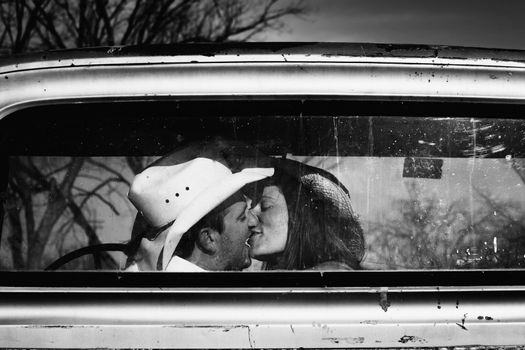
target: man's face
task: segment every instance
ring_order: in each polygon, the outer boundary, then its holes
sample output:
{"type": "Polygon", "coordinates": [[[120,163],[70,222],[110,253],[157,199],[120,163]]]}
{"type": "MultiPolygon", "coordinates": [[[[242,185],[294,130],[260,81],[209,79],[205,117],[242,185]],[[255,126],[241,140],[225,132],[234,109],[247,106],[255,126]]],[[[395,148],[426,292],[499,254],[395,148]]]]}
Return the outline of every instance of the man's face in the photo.
{"type": "Polygon", "coordinates": [[[219,255],[226,270],[240,270],[247,267],[251,264],[251,260],[249,252],[249,247],[246,242],[250,235],[250,227],[255,225],[256,218],[249,212],[247,200],[240,199],[229,206],[224,211],[224,230],[220,236],[220,250],[219,255]]]}

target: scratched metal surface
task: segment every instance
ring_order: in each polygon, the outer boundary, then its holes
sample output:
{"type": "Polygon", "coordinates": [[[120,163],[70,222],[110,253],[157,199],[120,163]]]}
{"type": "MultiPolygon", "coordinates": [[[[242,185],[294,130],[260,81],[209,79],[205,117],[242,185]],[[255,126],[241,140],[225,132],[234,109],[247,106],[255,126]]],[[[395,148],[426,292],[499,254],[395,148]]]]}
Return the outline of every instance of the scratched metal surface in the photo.
{"type": "Polygon", "coordinates": [[[12,58],[0,61],[0,118],[13,111],[27,106],[69,102],[83,102],[101,99],[121,99],[150,100],[158,97],[205,96],[229,97],[236,96],[325,96],[459,99],[525,101],[525,65],[522,52],[501,53],[493,50],[425,49],[400,47],[371,49],[365,47],[361,52],[356,45],[336,47],[312,46],[310,54],[307,46],[294,50],[260,50],[247,48],[241,51],[229,50],[197,53],[198,49],[182,51],[177,54],[161,51],[155,55],[139,54],[132,50],[121,49],[124,53],[120,54],[91,51],[56,53],[41,57],[33,54],[27,58],[12,58]]]}
{"type": "Polygon", "coordinates": [[[2,294],[0,300],[0,338],[4,347],[46,347],[69,348],[119,347],[192,348],[299,348],[402,347],[413,346],[425,347],[489,345],[494,346],[516,346],[525,343],[525,291],[462,292],[458,290],[446,292],[402,292],[390,293],[386,290],[366,293],[351,291],[302,293],[291,290],[260,293],[253,291],[249,293],[226,291],[148,293],[119,291],[79,290],[75,293],[65,292],[12,291],[2,294]]]}
{"type": "MultiPolygon", "coordinates": [[[[521,290],[485,290],[464,288],[440,292],[418,288],[392,293],[387,290],[353,291],[341,290],[300,292],[296,290],[252,291],[197,290],[144,292],[119,289],[109,292],[87,288],[71,291],[49,290],[45,293],[21,288],[0,292],[0,347],[14,348],[347,348],[483,346],[516,346],[525,344],[525,292],[521,290]]],[[[426,47],[318,46],[294,45],[259,49],[231,48],[225,51],[219,48],[174,51],[166,50],[137,53],[133,49],[115,48],[8,59],[0,62],[0,118],[18,109],[29,106],[68,102],[83,102],[106,98],[149,100],[159,97],[326,96],[410,98],[435,98],[447,100],[475,99],[525,102],[525,66],[523,53],[426,47]]]]}

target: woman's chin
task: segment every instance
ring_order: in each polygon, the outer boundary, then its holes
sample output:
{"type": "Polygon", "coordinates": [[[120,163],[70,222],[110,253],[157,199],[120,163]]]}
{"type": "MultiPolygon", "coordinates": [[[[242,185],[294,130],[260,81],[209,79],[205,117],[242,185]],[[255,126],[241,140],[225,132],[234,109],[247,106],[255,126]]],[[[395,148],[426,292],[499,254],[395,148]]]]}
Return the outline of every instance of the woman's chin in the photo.
{"type": "Polygon", "coordinates": [[[250,252],[251,259],[252,258],[260,261],[267,262],[274,262],[278,260],[281,256],[282,255],[279,251],[279,253],[270,253],[254,250],[250,252]]]}
{"type": "Polygon", "coordinates": [[[258,247],[252,247],[252,249],[250,251],[250,257],[261,261],[265,261],[267,259],[265,259],[267,255],[262,251],[258,249],[256,248],[258,247]]]}

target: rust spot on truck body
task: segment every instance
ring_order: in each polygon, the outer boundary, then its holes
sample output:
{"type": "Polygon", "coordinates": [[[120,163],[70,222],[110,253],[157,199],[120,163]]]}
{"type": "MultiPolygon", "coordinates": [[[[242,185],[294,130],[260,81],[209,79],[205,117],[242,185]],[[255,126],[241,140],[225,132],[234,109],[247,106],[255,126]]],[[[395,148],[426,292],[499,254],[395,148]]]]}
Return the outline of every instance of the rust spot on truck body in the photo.
{"type": "Polygon", "coordinates": [[[409,342],[422,344],[428,342],[424,339],[416,336],[407,335],[405,335],[399,339],[398,342],[401,343],[405,344],[409,342]]]}
{"type": "Polygon", "coordinates": [[[383,311],[387,312],[389,307],[391,306],[391,304],[388,300],[388,293],[387,291],[384,291],[380,292],[380,297],[379,304],[383,311]]]}

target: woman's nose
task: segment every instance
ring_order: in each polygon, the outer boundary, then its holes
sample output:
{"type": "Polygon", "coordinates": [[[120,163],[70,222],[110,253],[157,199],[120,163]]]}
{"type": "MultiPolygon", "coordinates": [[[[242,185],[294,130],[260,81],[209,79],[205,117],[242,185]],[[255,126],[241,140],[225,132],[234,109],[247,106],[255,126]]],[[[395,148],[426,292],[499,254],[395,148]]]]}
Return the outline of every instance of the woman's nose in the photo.
{"type": "Polygon", "coordinates": [[[259,217],[261,212],[261,208],[260,204],[258,204],[256,205],[250,209],[249,210],[252,214],[258,217],[259,217]]]}
{"type": "Polygon", "coordinates": [[[250,227],[254,227],[258,225],[259,223],[258,217],[257,216],[253,211],[253,209],[249,210],[248,211],[248,215],[247,213],[248,219],[248,226],[250,227]]]}

